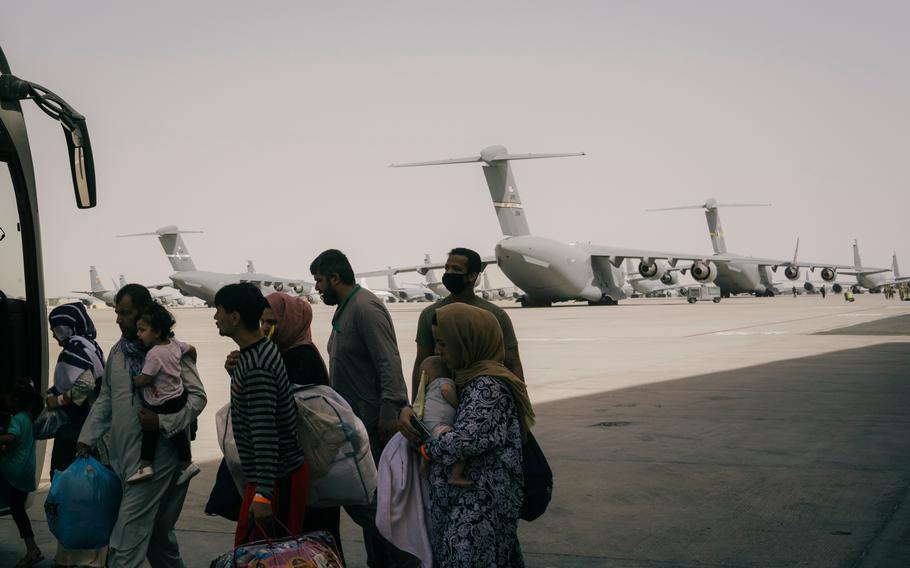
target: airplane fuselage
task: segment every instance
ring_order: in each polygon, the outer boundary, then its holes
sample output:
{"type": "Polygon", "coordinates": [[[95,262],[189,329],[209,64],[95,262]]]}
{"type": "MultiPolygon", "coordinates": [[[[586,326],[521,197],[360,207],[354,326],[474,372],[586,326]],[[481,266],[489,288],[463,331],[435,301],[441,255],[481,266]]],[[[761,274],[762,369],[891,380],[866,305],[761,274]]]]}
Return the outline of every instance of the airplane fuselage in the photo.
{"type": "Polygon", "coordinates": [[[772,279],[768,268],[754,264],[734,262],[716,263],[717,271],[717,276],[714,281],[714,285],[718,286],[724,294],[735,294],[748,293],[765,294],[771,287],[772,279]]]}
{"type": "Polygon", "coordinates": [[[497,262],[504,274],[534,302],[541,303],[578,300],[601,301],[605,296],[615,300],[624,299],[626,295],[621,288],[624,282],[623,272],[602,259],[593,257],[587,245],[575,243],[571,244],[535,236],[517,236],[503,239],[496,247],[497,262]]]}
{"type": "Polygon", "coordinates": [[[893,276],[889,273],[885,272],[884,273],[870,274],[857,274],[856,279],[858,285],[871,291],[877,292],[889,282],[893,280],[893,276]]]}

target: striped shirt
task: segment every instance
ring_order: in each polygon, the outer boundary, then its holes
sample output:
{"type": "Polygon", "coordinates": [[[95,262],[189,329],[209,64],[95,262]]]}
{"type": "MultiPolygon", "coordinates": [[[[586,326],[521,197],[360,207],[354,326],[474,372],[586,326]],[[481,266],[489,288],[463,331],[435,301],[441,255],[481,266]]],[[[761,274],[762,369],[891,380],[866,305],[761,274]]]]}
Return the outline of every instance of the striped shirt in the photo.
{"type": "Polygon", "coordinates": [[[232,426],[244,475],[248,483],[255,484],[257,492],[271,499],[274,482],[297,469],[304,461],[303,450],[297,439],[296,420],[296,405],[290,391],[286,370],[278,348],[268,339],[264,338],[254,344],[242,349],[236,366],[231,374],[232,382],[237,388],[231,388],[231,412],[232,426]]]}

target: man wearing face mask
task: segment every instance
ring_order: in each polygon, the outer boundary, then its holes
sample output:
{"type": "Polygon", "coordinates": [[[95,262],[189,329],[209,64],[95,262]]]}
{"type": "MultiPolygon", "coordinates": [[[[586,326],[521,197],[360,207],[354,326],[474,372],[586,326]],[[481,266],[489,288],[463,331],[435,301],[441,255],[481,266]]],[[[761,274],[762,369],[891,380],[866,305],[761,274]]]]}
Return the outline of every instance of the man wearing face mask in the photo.
{"type": "MultiPolygon", "coordinates": [[[[504,365],[523,381],[523,370],[519,355],[517,339],[510,319],[505,310],[475,294],[474,290],[483,269],[483,264],[480,256],[475,250],[459,247],[451,250],[447,259],[443,281],[444,286],[450,291],[450,295],[436,302],[422,311],[419,318],[416,338],[417,352],[412,374],[412,401],[416,395],[420,382],[420,366],[424,359],[434,354],[435,342],[432,332],[432,321],[437,308],[456,302],[462,302],[491,312],[497,319],[502,330],[505,353],[504,365]]],[[[408,429],[402,423],[402,430],[408,429]]]]}

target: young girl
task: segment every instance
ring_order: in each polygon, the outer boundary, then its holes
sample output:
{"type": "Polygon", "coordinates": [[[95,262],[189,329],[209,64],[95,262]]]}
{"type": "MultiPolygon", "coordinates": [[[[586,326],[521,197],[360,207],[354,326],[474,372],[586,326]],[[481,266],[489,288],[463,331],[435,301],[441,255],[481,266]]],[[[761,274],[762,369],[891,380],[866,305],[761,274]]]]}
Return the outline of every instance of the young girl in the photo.
{"type": "MultiPolygon", "coordinates": [[[[186,354],[195,362],[196,352],[194,347],[173,339],[174,319],[165,308],[157,304],[152,304],[141,314],[137,324],[139,338],[148,349],[141,374],[133,378],[134,386],[141,389],[141,395],[146,407],[157,414],[170,414],[181,411],[186,406],[187,398],[181,377],[180,359],[186,354]]],[[[159,432],[143,430],[143,435],[140,452],[140,468],[125,481],[131,484],[151,478],[155,472],[152,466],[155,456],[159,432]]],[[[201,471],[192,463],[189,433],[183,430],[168,439],[174,445],[181,463],[181,471],[175,483],[184,484],[201,471]]]]}
{"type": "Polygon", "coordinates": [[[16,384],[5,397],[5,406],[12,416],[6,432],[0,436],[0,446],[4,447],[0,461],[0,469],[8,487],[8,503],[14,520],[27,549],[24,557],[16,564],[16,568],[28,568],[43,560],[43,556],[36,544],[25,505],[29,493],[36,490],[36,458],[32,424],[37,415],[33,414],[36,398],[41,399],[29,384],[16,384]]]}

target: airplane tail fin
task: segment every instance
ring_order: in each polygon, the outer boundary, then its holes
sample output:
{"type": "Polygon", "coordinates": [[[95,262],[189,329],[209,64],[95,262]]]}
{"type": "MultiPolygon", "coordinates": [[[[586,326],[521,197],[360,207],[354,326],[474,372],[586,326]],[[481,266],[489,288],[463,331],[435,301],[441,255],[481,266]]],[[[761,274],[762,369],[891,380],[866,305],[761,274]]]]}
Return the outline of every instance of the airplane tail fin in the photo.
{"type": "Polygon", "coordinates": [[[857,271],[863,271],[861,258],[859,250],[858,243],[856,239],[854,239],[853,246],[854,266],[857,271]]]}
{"type": "Polygon", "coordinates": [[[901,278],[896,251],[894,251],[892,257],[892,270],[894,278],[901,278]]]}
{"type": "Polygon", "coordinates": [[[95,266],[90,266],[90,289],[92,293],[101,293],[109,291],[103,284],[98,274],[97,270],[95,266]]]}
{"type": "Polygon", "coordinates": [[[516,236],[531,235],[523,209],[513,174],[509,162],[517,160],[580,156],[586,155],[582,153],[518,154],[509,154],[504,146],[491,146],[482,150],[479,156],[422,162],[395,164],[391,167],[409,167],[483,162],[484,173],[502,231],[504,236],[516,236]]]}
{"type": "Polygon", "coordinates": [[[121,289],[127,285],[127,282],[124,275],[122,273],[119,277],[119,286],[121,289]]]}
{"type": "Polygon", "coordinates": [[[256,272],[253,261],[248,259],[247,263],[246,270],[247,273],[251,274],[256,272]]]}
{"type": "MultiPolygon", "coordinates": [[[[441,282],[437,278],[434,269],[427,269],[425,273],[425,281],[429,284],[435,284],[441,282]]],[[[431,260],[430,254],[425,254],[424,265],[430,265],[432,261],[431,260]]]]}
{"type": "Polygon", "coordinates": [[[153,236],[157,236],[160,243],[172,267],[175,272],[191,271],[195,271],[196,267],[182,238],[182,234],[195,233],[202,233],[202,231],[184,231],[175,226],[169,226],[158,229],[156,232],[120,235],[117,237],[153,236]]]}
{"type": "Polygon", "coordinates": [[[387,283],[389,290],[395,290],[400,289],[394,272],[390,266],[387,275],[387,283]]]}
{"type": "Polygon", "coordinates": [[[729,208],[734,207],[764,207],[772,205],[767,203],[719,203],[713,198],[709,198],[704,204],[688,206],[652,209],[648,209],[645,211],[663,211],[693,209],[705,209],[706,218],[713,249],[716,254],[726,253],[727,251],[724,234],[721,224],[718,211],[719,207],[729,208]]]}

